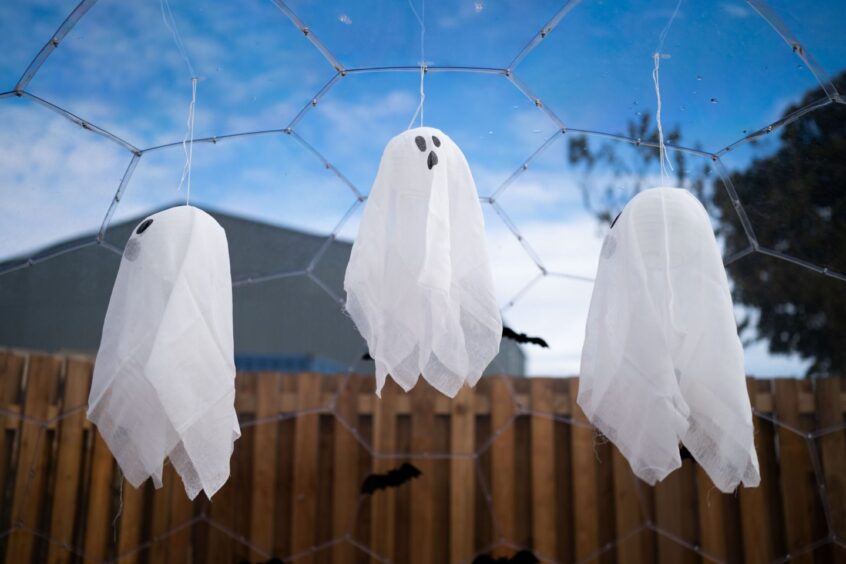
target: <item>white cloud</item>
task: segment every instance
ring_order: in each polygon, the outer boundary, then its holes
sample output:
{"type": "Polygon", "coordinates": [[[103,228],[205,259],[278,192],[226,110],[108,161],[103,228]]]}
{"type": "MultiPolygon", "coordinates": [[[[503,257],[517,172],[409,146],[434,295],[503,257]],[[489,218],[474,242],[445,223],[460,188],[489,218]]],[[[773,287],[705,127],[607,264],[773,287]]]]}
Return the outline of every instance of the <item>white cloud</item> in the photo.
{"type": "MultiPolygon", "coordinates": [[[[127,3],[110,1],[96,3],[46,62],[31,84],[30,90],[143,148],[180,139],[184,130],[191,87],[189,71],[163,21],[158,2],[127,3]]],[[[271,2],[253,2],[237,6],[226,3],[203,5],[182,2],[174,5],[174,15],[196,74],[200,76],[196,130],[197,136],[226,134],[240,131],[283,127],[335,71],[271,2]]]]}
{"type": "Polygon", "coordinates": [[[753,15],[752,11],[740,4],[729,2],[722,2],[720,5],[721,10],[730,17],[741,19],[749,17],[753,15]]]}
{"type": "MultiPolygon", "coordinates": [[[[528,373],[535,375],[565,375],[577,373],[588,307],[593,283],[548,276],[542,278],[516,299],[514,305],[505,309],[504,320],[516,331],[543,337],[551,346],[548,350],[533,346],[525,346],[528,373]]],[[[594,275],[602,240],[596,231],[596,222],[586,217],[569,221],[544,221],[527,222],[519,228],[541,256],[558,257],[558,261],[568,272],[590,277],[594,275]]],[[[493,222],[488,216],[486,225],[495,287],[501,304],[506,305],[521,290],[539,274],[514,236],[504,225],[493,222]]]]}
{"type": "Polygon", "coordinates": [[[410,120],[419,100],[409,92],[404,90],[392,90],[362,102],[351,102],[335,97],[327,97],[320,105],[321,120],[332,125],[332,138],[334,142],[331,148],[331,154],[342,154],[357,150],[360,145],[364,124],[367,124],[367,137],[381,139],[389,138],[397,133],[390,125],[382,125],[388,117],[407,116],[410,120]]]}
{"type": "Polygon", "coordinates": [[[745,364],[747,374],[758,377],[803,377],[808,367],[812,364],[812,360],[804,360],[796,354],[774,354],[768,351],[768,344],[766,340],[759,340],[756,328],[759,316],[754,310],[740,304],[735,304],[735,319],[751,318],[750,326],[741,335],[742,340],[750,343],[744,346],[745,364]]]}
{"type": "Polygon", "coordinates": [[[46,109],[28,102],[3,100],[0,111],[5,127],[0,142],[0,257],[6,258],[32,252],[45,245],[98,229],[130,159],[128,152],[110,141],[84,130],[46,109]]]}
{"type": "Polygon", "coordinates": [[[803,377],[812,362],[808,360],[804,360],[796,355],[777,355],[769,352],[767,343],[763,341],[758,341],[744,347],[745,363],[747,375],[764,378],[781,377],[803,377]]]}

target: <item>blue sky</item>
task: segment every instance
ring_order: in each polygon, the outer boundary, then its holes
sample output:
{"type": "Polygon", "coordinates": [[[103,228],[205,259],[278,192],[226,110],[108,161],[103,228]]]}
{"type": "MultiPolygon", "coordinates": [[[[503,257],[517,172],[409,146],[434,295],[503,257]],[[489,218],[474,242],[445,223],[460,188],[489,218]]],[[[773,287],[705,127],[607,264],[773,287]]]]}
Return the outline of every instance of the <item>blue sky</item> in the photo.
{"type": "MultiPolygon", "coordinates": [[[[817,83],[812,73],[768,23],[745,3],[735,1],[685,0],[662,48],[661,87],[666,127],[680,126],[684,145],[715,151],[772,122],[817,83]]],[[[180,140],[184,134],[191,77],[162,19],[159,1],[99,0],[44,64],[27,90],[143,148],[180,140]]],[[[286,127],[336,71],[271,0],[193,2],[169,0],[199,82],[195,135],[199,137],[286,127]]],[[[131,156],[124,148],[81,129],[28,99],[0,99],[0,257],[25,254],[64,238],[97,230],[131,156]]],[[[514,70],[516,77],[570,128],[624,134],[627,122],[655,109],[651,56],[676,2],[594,1],[579,2],[514,70]]],[[[196,204],[326,234],[355,202],[354,193],[305,148],[286,135],[274,134],[195,146],[192,197],[196,204]]],[[[482,196],[489,195],[559,128],[546,114],[502,75],[431,73],[426,78],[425,124],[443,129],[464,149],[482,196]]],[[[418,102],[419,74],[412,72],[350,74],[340,79],[296,125],[294,130],[334,164],[362,193],[369,191],[385,142],[406,128],[418,102]]],[[[567,164],[567,136],[559,136],[500,197],[501,206],[549,270],[592,277],[602,233],[581,203],[580,173],[567,164]]],[[[565,3],[561,0],[427,0],[424,61],[430,65],[504,68],[565,3]]],[[[405,0],[288,1],[290,7],[346,69],[420,64],[420,26],[405,0]]],[[[518,329],[550,338],[553,351],[531,351],[531,370],[536,373],[574,373],[577,367],[591,284],[564,278],[543,278],[506,311],[506,320],[518,329]]],[[[0,91],[11,90],[28,63],[76,4],[69,2],[31,0],[0,5],[0,91]]],[[[846,68],[846,43],[841,41],[846,5],[840,0],[800,3],[779,0],[769,4],[828,74],[846,68]]],[[[118,221],[184,198],[176,189],[184,162],[180,147],[145,153],[114,216],[118,221]]],[[[504,305],[538,275],[536,267],[499,215],[484,206],[498,292],[504,305]]],[[[801,362],[770,357],[760,345],[746,351],[750,373],[801,373],[801,362]]],[[[772,151],[777,142],[769,138],[754,147],[747,145],[724,159],[730,169],[742,167],[757,155],[772,151]]],[[[339,231],[342,237],[354,239],[360,208],[339,231]]],[[[620,143],[619,152],[626,158],[638,150],[620,143]]],[[[658,182],[657,169],[641,173],[658,182]]]]}

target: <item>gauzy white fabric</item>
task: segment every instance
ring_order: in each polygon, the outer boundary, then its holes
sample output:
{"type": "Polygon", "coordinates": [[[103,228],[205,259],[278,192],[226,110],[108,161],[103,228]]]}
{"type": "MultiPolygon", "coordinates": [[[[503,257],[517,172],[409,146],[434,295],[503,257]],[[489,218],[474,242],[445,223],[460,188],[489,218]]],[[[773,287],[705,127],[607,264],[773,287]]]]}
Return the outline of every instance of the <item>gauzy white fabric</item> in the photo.
{"type": "Polygon", "coordinates": [[[494,294],[481,208],[473,178],[463,153],[447,135],[437,129],[425,127],[409,130],[393,138],[385,148],[377,175],[369,196],[345,276],[346,308],[367,343],[376,368],[376,390],[379,395],[388,373],[405,391],[414,387],[420,374],[435,388],[453,398],[465,382],[472,386],[498,351],[502,335],[502,323],[494,294]]]}
{"type": "Polygon", "coordinates": [[[89,399],[88,418],[96,424],[128,481],[136,488],[149,477],[161,488],[163,461],[168,456],[182,479],[188,496],[192,499],[203,489],[209,498],[227,481],[234,441],[241,435],[234,407],[234,359],[231,275],[226,235],[222,227],[208,214],[191,206],[179,206],[154,214],[139,224],[126,244],[106,316],[89,399]]]}
{"type": "Polygon", "coordinates": [[[652,485],[680,466],[679,442],[683,443],[721,491],[732,492],[741,481],[747,486],[758,486],[759,472],[753,437],[752,413],[745,380],[744,362],[725,270],[707,212],[696,198],[683,189],[657,188],[639,193],[625,208],[604,241],[589,313],[582,357],[578,402],[591,422],[619,448],[637,476],[652,485]]]}

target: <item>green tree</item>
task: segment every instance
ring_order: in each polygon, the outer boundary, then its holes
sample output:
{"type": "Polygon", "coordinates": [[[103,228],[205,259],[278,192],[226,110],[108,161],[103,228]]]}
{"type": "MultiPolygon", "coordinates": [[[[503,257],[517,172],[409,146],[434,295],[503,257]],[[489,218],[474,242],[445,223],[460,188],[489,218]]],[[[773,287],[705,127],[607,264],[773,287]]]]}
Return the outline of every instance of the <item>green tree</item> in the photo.
{"type": "MultiPolygon", "coordinates": [[[[760,244],[764,247],[846,274],[846,104],[830,104],[786,125],[779,132],[777,149],[768,156],[753,160],[746,169],[731,173],[731,178],[760,244]]],[[[795,353],[812,361],[808,375],[846,374],[846,283],[774,258],[755,255],[741,260],[730,267],[736,301],[750,306],[759,337],[768,341],[770,351],[776,353],[795,353]]],[[[741,250],[749,244],[738,222],[721,221],[719,231],[729,253],[741,250]]],[[[785,117],[825,96],[821,88],[806,93],[798,103],[785,111],[785,117]]],[[[713,202],[723,219],[735,213],[728,198],[713,202]]],[[[834,81],[839,91],[846,92],[846,72],[834,81]]]]}

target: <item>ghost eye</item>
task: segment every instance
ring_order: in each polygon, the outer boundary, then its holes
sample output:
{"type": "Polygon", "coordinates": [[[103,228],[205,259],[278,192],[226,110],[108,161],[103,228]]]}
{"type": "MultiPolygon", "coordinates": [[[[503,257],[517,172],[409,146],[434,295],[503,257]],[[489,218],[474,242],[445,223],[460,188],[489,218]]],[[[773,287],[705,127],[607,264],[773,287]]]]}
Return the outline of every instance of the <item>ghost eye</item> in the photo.
{"type": "Polygon", "coordinates": [[[619,219],[622,212],[619,212],[613,220],[610,225],[610,228],[613,229],[613,228],[619,219]]]}
{"type": "Polygon", "coordinates": [[[436,147],[440,147],[441,143],[441,142],[438,137],[434,136],[432,136],[432,140],[434,144],[436,147]]]}
{"type": "Polygon", "coordinates": [[[139,235],[146,231],[153,222],[153,220],[154,219],[148,218],[139,225],[135,233],[139,235]]]}
{"type": "Polygon", "coordinates": [[[421,136],[418,136],[415,138],[415,142],[418,148],[421,152],[425,152],[426,148],[426,143],[425,139],[421,136]]]}

